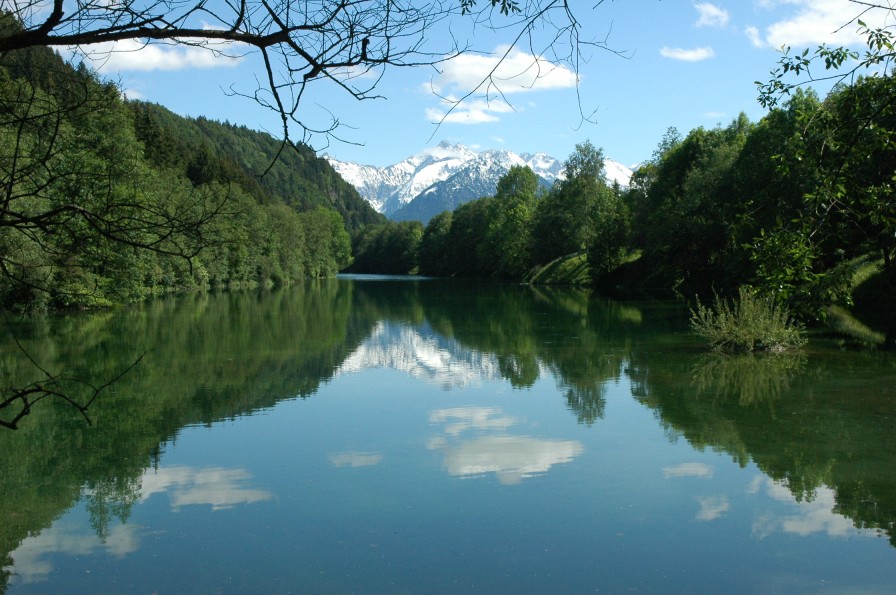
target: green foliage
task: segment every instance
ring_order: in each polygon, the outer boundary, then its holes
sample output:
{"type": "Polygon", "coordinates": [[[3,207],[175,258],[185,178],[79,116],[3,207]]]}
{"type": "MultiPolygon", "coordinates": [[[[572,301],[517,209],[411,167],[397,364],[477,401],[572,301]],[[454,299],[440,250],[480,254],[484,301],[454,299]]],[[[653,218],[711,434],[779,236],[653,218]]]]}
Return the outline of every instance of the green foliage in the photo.
{"type": "Polygon", "coordinates": [[[423,224],[414,220],[404,222],[390,222],[381,226],[369,226],[358,232],[353,240],[354,261],[347,271],[357,273],[407,274],[416,272],[419,266],[419,250],[424,231],[423,224]]]}
{"type": "MultiPolygon", "coordinates": [[[[881,28],[872,28],[857,17],[858,35],[865,38],[866,48],[864,54],[843,46],[820,45],[813,50],[806,48],[801,52],[793,52],[792,46],[784,46],[781,50],[782,54],[776,67],[771,71],[769,81],[755,81],[759,93],[758,100],[763,107],[770,108],[776,107],[783,97],[787,97],[807,84],[816,81],[834,81],[845,82],[856,79],[861,72],[881,69],[884,73],[889,70],[895,54],[896,42],[893,31],[889,27],[881,28]],[[819,74],[820,65],[823,65],[823,74],[819,74]]],[[[889,9],[891,18],[893,11],[892,5],[889,9]]]]}
{"type": "Polygon", "coordinates": [[[498,182],[493,209],[485,241],[493,260],[491,268],[496,276],[508,278],[521,278],[531,267],[531,227],[538,186],[538,177],[530,168],[523,166],[513,166],[498,182]]]}
{"type": "Polygon", "coordinates": [[[806,355],[799,350],[785,353],[728,353],[714,352],[706,354],[693,366],[691,373],[691,383],[699,397],[704,395],[719,399],[733,398],[741,406],[771,406],[790,389],[793,379],[801,373],[806,365],[806,355]]]}
{"type": "Polygon", "coordinates": [[[728,126],[707,130],[699,127],[679,141],[676,131],[668,132],[652,161],[636,176],[627,199],[636,227],[634,234],[645,260],[655,275],[654,283],[663,287],[702,292],[716,282],[727,282],[731,275],[728,271],[729,256],[734,243],[732,235],[737,219],[738,193],[734,187],[733,167],[753,127],[742,114],[728,126]]]}
{"type": "Polygon", "coordinates": [[[566,178],[554,187],[545,197],[538,201],[534,217],[533,240],[533,255],[535,263],[544,264],[562,256],[585,251],[594,238],[598,206],[603,201],[602,196],[608,189],[603,169],[603,152],[587,141],[577,145],[574,152],[565,163],[566,178]]]}
{"type": "Polygon", "coordinates": [[[562,285],[585,286],[589,285],[592,279],[592,275],[588,258],[583,253],[559,258],[542,267],[536,267],[526,278],[527,282],[540,285],[562,285]]]}
{"type": "Polygon", "coordinates": [[[360,197],[355,189],[341,178],[324,158],[319,157],[305,145],[285,145],[270,135],[227,123],[221,123],[204,118],[184,119],[158,105],[139,102],[130,102],[139,136],[146,146],[147,155],[156,165],[176,168],[197,184],[213,181],[235,184],[260,203],[282,202],[300,211],[323,207],[334,209],[343,216],[346,228],[351,232],[367,225],[384,223],[385,219],[360,197]]]}
{"type": "Polygon", "coordinates": [[[566,178],[544,195],[539,196],[537,175],[527,167],[514,166],[499,180],[495,197],[487,197],[461,205],[452,213],[444,213],[432,219],[424,231],[420,246],[421,272],[432,275],[453,276],[481,276],[522,279],[536,266],[587,252],[590,263],[581,258],[574,283],[590,283],[589,270],[601,274],[618,266],[627,252],[630,218],[621,187],[608,187],[603,170],[603,153],[589,142],[578,145],[566,163],[566,178]]]}
{"type": "Polygon", "coordinates": [[[626,259],[631,231],[631,216],[623,197],[623,191],[617,184],[610,188],[603,188],[598,192],[593,221],[593,236],[586,249],[592,280],[596,282],[619,267],[626,259]]]}
{"type": "Polygon", "coordinates": [[[712,307],[706,306],[698,301],[696,308],[691,310],[690,324],[693,331],[708,341],[714,349],[726,352],[781,351],[802,346],[805,342],[802,328],[792,321],[788,310],[772,297],[762,296],[750,288],[742,286],[739,290],[738,298],[731,301],[716,296],[712,307]]]}
{"type": "Polygon", "coordinates": [[[101,307],[140,300],[151,294],[208,287],[244,287],[287,284],[307,276],[332,276],[351,263],[351,243],[345,226],[383,221],[327,164],[305,147],[286,148],[267,135],[202,119],[185,120],[158,106],[123,101],[117,88],[103,82],[82,66],[73,70],[51,51],[41,48],[6,54],[0,60],[0,183],[0,307],[34,311],[49,308],[101,307]],[[269,176],[258,177],[268,167],[269,176]]]}
{"type": "Polygon", "coordinates": [[[453,220],[453,211],[445,211],[430,219],[424,230],[419,248],[419,260],[421,272],[436,276],[449,276],[451,269],[449,236],[453,220]]]}

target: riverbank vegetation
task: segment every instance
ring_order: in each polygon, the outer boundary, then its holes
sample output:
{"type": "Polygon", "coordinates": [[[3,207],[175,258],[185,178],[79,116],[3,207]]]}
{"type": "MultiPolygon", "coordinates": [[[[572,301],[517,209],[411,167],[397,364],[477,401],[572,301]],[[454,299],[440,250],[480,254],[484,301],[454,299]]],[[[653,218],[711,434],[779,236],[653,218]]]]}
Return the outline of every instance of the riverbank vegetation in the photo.
{"type": "Polygon", "coordinates": [[[691,329],[706,340],[715,350],[725,352],[746,352],[763,351],[778,352],[799,347],[806,342],[801,326],[793,321],[787,308],[783,306],[773,297],[759,295],[751,288],[741,286],[736,297],[728,300],[716,296],[711,307],[698,302],[691,312],[690,323],[691,329]]]}
{"type": "Polygon", "coordinates": [[[332,276],[351,262],[349,230],[383,221],[329,165],[306,147],[288,148],[271,136],[225,123],[179,117],[163,107],[124,99],[115,85],[103,81],[82,66],[74,69],[48,48],[31,48],[3,54],[0,67],[0,308],[22,310],[95,307],[137,301],[155,293],[201,288],[283,285],[302,278],[332,276]]]}

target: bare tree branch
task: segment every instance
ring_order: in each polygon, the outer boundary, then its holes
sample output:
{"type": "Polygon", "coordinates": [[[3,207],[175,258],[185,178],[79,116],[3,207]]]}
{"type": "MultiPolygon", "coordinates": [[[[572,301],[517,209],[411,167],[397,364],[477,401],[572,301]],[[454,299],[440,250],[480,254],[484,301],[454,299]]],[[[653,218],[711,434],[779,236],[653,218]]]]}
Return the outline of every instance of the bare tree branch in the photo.
{"type": "MultiPolygon", "coordinates": [[[[456,35],[452,23],[459,23],[508,36],[510,49],[522,45],[535,57],[534,68],[539,69],[544,55],[551,55],[553,61],[577,73],[584,59],[583,50],[593,47],[611,51],[606,41],[583,38],[580,23],[567,0],[307,0],[224,0],[212,3],[207,0],[0,0],[0,13],[16,22],[0,26],[0,54],[35,46],[72,47],[97,60],[116,51],[116,42],[137,41],[143,44],[175,44],[205,49],[217,56],[234,57],[254,52],[262,57],[264,83],[254,92],[246,93],[230,88],[230,94],[248,96],[280,114],[283,138],[290,139],[293,126],[301,132],[295,140],[307,143],[314,137],[323,137],[328,144],[339,124],[337,117],[326,127],[310,124],[299,110],[307,85],[319,80],[327,80],[360,101],[379,97],[375,90],[386,68],[426,66],[435,67],[474,49],[473,44],[456,35]],[[365,76],[374,73],[372,81],[365,76]]],[[[478,86],[456,101],[455,106],[472,96],[503,97],[502,82],[493,70],[478,86]]],[[[507,58],[509,49],[498,62],[507,58]]]]}

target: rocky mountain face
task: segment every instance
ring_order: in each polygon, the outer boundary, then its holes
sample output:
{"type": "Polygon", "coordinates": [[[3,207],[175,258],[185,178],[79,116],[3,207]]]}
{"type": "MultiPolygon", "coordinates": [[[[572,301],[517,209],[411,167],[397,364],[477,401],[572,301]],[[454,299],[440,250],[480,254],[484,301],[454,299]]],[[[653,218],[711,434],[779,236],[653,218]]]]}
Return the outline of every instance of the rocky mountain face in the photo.
{"type": "MultiPolygon", "coordinates": [[[[444,141],[438,145],[388,167],[368,166],[327,158],[335,170],[348,182],[377,210],[393,220],[419,220],[425,223],[433,216],[445,210],[451,210],[468,201],[494,194],[498,181],[514,165],[528,166],[535,172],[544,186],[548,187],[563,176],[563,163],[545,154],[519,154],[502,150],[473,151],[461,145],[453,145],[444,141]]],[[[629,168],[609,159],[605,163],[608,180],[627,185],[632,172],[629,168]]]]}

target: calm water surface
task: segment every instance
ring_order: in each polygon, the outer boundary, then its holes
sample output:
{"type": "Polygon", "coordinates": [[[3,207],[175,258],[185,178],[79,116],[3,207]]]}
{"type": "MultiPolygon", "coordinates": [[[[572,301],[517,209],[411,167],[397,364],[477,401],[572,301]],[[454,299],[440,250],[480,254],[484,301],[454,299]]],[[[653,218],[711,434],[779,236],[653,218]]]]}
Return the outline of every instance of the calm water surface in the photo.
{"type": "MultiPolygon", "coordinates": [[[[15,331],[26,350],[49,372],[98,384],[115,376],[145,352],[144,358],[92,406],[90,425],[63,404],[40,403],[18,431],[0,431],[0,589],[10,593],[231,592],[560,592],[893,593],[896,585],[896,356],[843,348],[830,339],[815,339],[801,356],[711,358],[687,331],[686,310],[672,303],[607,301],[578,291],[515,286],[383,279],[338,279],[271,293],[184,297],[112,312],[18,323],[15,331]]],[[[8,339],[0,352],[4,384],[21,386],[41,377],[8,339]]]]}

